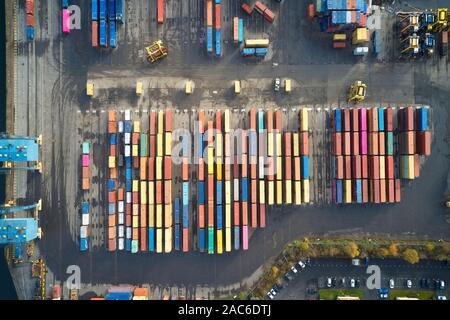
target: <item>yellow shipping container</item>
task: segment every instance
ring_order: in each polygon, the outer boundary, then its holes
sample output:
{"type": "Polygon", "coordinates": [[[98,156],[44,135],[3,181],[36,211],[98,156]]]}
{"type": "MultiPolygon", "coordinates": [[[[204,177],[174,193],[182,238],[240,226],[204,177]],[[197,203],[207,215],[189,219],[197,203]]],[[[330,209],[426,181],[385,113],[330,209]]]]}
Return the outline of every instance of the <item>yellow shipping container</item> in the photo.
{"type": "Polygon", "coordinates": [[[385,179],[385,156],[380,155],[379,158],[379,179],[385,179]]]}
{"type": "Polygon", "coordinates": [[[172,228],[166,228],[165,231],[164,240],[165,245],[164,252],[166,253],[170,253],[172,250],[172,228]]]}
{"type": "Polygon", "coordinates": [[[164,130],[164,111],[159,111],[158,114],[158,122],[157,127],[158,125],[158,129],[157,133],[159,134],[163,134],[164,130]]]}
{"type": "Polygon", "coordinates": [[[161,157],[156,157],[156,180],[162,180],[162,164],[163,158],[161,157]]]}
{"type": "Polygon", "coordinates": [[[282,162],[282,157],[280,156],[276,158],[276,177],[278,180],[282,180],[283,179],[282,162]]]}
{"type": "Polygon", "coordinates": [[[347,38],[345,33],[341,34],[334,34],[333,37],[333,41],[345,41],[346,39],[347,38]]]}
{"type": "Polygon", "coordinates": [[[279,133],[276,133],[276,154],[277,156],[281,156],[282,154],[282,136],[281,132],[277,132],[279,133]]]}
{"type": "Polygon", "coordinates": [[[369,36],[368,29],[366,28],[356,28],[352,35],[352,44],[359,44],[364,43],[369,41],[369,36]]]}
{"type": "Polygon", "coordinates": [[[165,155],[170,156],[171,156],[172,144],[172,133],[170,132],[166,132],[165,135],[165,155]]]}
{"type": "Polygon", "coordinates": [[[154,227],[155,225],[155,219],[154,215],[155,211],[154,207],[155,208],[153,204],[149,204],[148,207],[148,219],[149,227],[154,227]]]}
{"type": "Polygon", "coordinates": [[[274,181],[272,180],[267,182],[268,187],[268,191],[267,193],[268,197],[267,201],[268,205],[274,205],[274,181]]]}
{"type": "Polygon", "coordinates": [[[141,198],[141,204],[147,204],[147,182],[145,181],[141,181],[141,188],[140,192],[141,198]]]}
{"type": "Polygon", "coordinates": [[[132,227],[134,228],[138,228],[139,226],[139,215],[133,215],[132,218],[132,227]]]}
{"type": "Polygon", "coordinates": [[[352,187],[351,180],[344,180],[345,184],[344,197],[344,203],[351,203],[352,201],[352,187]]]}
{"type": "Polygon", "coordinates": [[[214,148],[210,147],[207,148],[208,158],[208,174],[214,174],[214,148]]]}
{"type": "Polygon", "coordinates": [[[225,226],[226,228],[230,228],[231,226],[231,204],[225,204],[225,226]]]}
{"type": "Polygon", "coordinates": [[[286,79],[285,82],[285,92],[291,92],[291,79],[286,79]]]}
{"type": "Polygon", "coordinates": [[[220,254],[224,253],[223,252],[223,234],[221,229],[217,229],[219,230],[216,230],[217,249],[217,253],[220,254]]]}
{"type": "Polygon", "coordinates": [[[217,133],[216,136],[215,140],[215,144],[216,156],[218,157],[222,157],[223,155],[223,137],[221,133],[217,133]]]}
{"type": "Polygon", "coordinates": [[[148,203],[150,204],[154,204],[154,183],[153,181],[149,181],[148,184],[148,203]]]}
{"type": "Polygon", "coordinates": [[[139,214],[139,204],[132,204],[132,215],[134,216],[138,216],[139,214]]]}
{"type": "Polygon", "coordinates": [[[163,233],[161,228],[157,228],[159,229],[156,229],[156,252],[158,253],[162,253],[162,249],[163,233]]]}
{"type": "Polygon", "coordinates": [[[291,180],[286,180],[285,183],[285,194],[286,204],[292,204],[292,184],[291,180]]]}
{"type": "Polygon", "coordinates": [[[301,131],[308,131],[309,129],[309,114],[308,109],[304,108],[302,108],[301,111],[301,131]]]}
{"type": "Polygon", "coordinates": [[[231,181],[225,181],[225,204],[231,204],[231,181]]]}
{"type": "Polygon", "coordinates": [[[163,157],[163,135],[162,133],[158,133],[157,136],[157,147],[156,145],[157,152],[157,156],[163,157]]]}
{"type": "Polygon", "coordinates": [[[295,204],[297,205],[301,205],[302,201],[301,200],[301,183],[300,181],[296,181],[294,182],[295,190],[295,204]]]}
{"type": "Polygon", "coordinates": [[[259,189],[260,193],[259,198],[260,204],[265,204],[265,182],[264,180],[260,180],[259,183],[259,189]]]}
{"type": "Polygon", "coordinates": [[[230,111],[229,109],[225,109],[224,114],[224,131],[225,133],[229,133],[230,131],[230,111]]]}
{"type": "Polygon", "coordinates": [[[138,133],[140,133],[140,122],[141,121],[137,120],[133,122],[133,132],[138,133]]]}
{"type": "Polygon", "coordinates": [[[164,225],[167,229],[167,227],[172,227],[173,223],[172,212],[172,205],[170,204],[165,204],[164,209],[164,225]]]}
{"type": "Polygon", "coordinates": [[[231,252],[231,228],[227,227],[225,230],[225,251],[227,252],[231,252]]]}
{"type": "Polygon", "coordinates": [[[293,155],[294,157],[299,156],[299,134],[297,133],[293,133],[292,137],[294,138],[292,139],[293,145],[293,155]]]}
{"type": "Polygon", "coordinates": [[[267,135],[268,138],[267,139],[268,147],[267,152],[268,156],[272,156],[274,155],[274,151],[273,144],[274,136],[273,132],[269,132],[267,135]]]}
{"type": "Polygon", "coordinates": [[[139,180],[132,180],[132,192],[139,192],[139,180]]]}
{"type": "Polygon", "coordinates": [[[265,38],[267,39],[246,39],[245,42],[245,46],[248,47],[268,47],[269,45],[269,39],[265,38]]]}
{"type": "Polygon", "coordinates": [[[235,80],[234,83],[234,90],[235,94],[240,94],[241,90],[241,84],[239,80],[235,80]]]}
{"type": "Polygon", "coordinates": [[[277,197],[277,204],[283,204],[283,181],[279,180],[277,180],[276,183],[277,193],[276,191],[277,197]]]}
{"type": "Polygon", "coordinates": [[[139,145],[132,145],[132,156],[134,157],[138,157],[139,155],[139,145]]]}
{"type": "Polygon", "coordinates": [[[217,158],[216,161],[216,166],[217,170],[216,177],[217,180],[222,180],[222,169],[223,167],[222,160],[221,158],[217,158]]]}
{"type": "Polygon", "coordinates": [[[108,167],[110,168],[114,168],[116,167],[116,163],[115,162],[116,158],[113,156],[109,156],[108,159],[108,167]]]}
{"type": "Polygon", "coordinates": [[[302,192],[303,194],[303,202],[305,203],[309,203],[310,201],[310,181],[308,180],[302,180],[302,184],[303,188],[302,192]]]}
{"type": "Polygon", "coordinates": [[[162,222],[163,218],[162,215],[163,207],[162,209],[162,204],[156,204],[156,226],[157,228],[161,228],[162,226],[162,222]]]}

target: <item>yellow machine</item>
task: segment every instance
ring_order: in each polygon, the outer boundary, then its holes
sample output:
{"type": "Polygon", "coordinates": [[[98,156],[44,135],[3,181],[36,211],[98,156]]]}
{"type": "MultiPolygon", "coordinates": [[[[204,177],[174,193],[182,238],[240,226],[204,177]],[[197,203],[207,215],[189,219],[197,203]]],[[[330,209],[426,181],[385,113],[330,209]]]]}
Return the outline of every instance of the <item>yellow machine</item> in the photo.
{"type": "Polygon", "coordinates": [[[147,53],[147,60],[152,63],[168,55],[168,51],[167,48],[161,40],[158,40],[154,42],[149,46],[145,48],[145,49],[147,53]]]}
{"type": "Polygon", "coordinates": [[[287,92],[287,93],[291,92],[291,79],[286,79],[285,82],[285,92],[287,92]]]}
{"type": "Polygon", "coordinates": [[[235,94],[240,94],[241,90],[241,84],[239,80],[235,80],[234,83],[234,90],[235,94]]]}
{"type": "Polygon", "coordinates": [[[91,82],[87,82],[86,87],[86,91],[88,96],[93,96],[94,92],[94,84],[91,82]]]}
{"type": "Polygon", "coordinates": [[[364,100],[365,98],[367,86],[361,81],[360,82],[359,80],[354,82],[351,86],[348,93],[348,102],[359,102],[364,100]]]}
{"type": "Polygon", "coordinates": [[[141,95],[142,94],[144,89],[143,87],[143,83],[140,81],[139,80],[136,84],[136,93],[137,95],[141,95]]]}
{"type": "Polygon", "coordinates": [[[192,81],[188,80],[187,79],[185,89],[185,93],[188,95],[192,93],[193,89],[193,85],[192,81]]]}
{"type": "Polygon", "coordinates": [[[436,33],[443,31],[447,28],[449,23],[448,18],[448,9],[446,8],[438,8],[436,12],[435,13],[435,22],[432,24],[428,25],[428,31],[432,31],[436,33]]]}

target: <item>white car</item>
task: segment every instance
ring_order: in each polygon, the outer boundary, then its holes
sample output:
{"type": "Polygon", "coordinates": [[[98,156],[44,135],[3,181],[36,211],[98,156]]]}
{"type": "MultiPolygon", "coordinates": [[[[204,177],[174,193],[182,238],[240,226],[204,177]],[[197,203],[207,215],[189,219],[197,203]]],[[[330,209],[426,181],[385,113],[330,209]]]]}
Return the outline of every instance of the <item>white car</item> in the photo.
{"type": "Polygon", "coordinates": [[[437,300],[447,300],[446,297],[447,296],[437,296],[437,300]]]}
{"type": "Polygon", "coordinates": [[[280,91],[280,88],[281,82],[280,78],[276,78],[274,82],[274,89],[276,92],[280,91]]]}
{"type": "Polygon", "coordinates": [[[328,288],[331,288],[332,286],[332,279],[331,278],[327,278],[327,284],[326,284],[328,288]]]}
{"type": "Polygon", "coordinates": [[[355,288],[356,284],[355,279],[352,278],[350,281],[350,286],[351,288],[355,288]]]}
{"type": "Polygon", "coordinates": [[[395,284],[393,279],[390,279],[389,281],[389,285],[390,289],[394,289],[395,284]]]}
{"type": "Polygon", "coordinates": [[[304,269],[306,267],[305,263],[300,260],[299,262],[298,260],[298,264],[301,269],[304,269]]]}
{"type": "Polygon", "coordinates": [[[294,267],[296,266],[292,266],[291,269],[291,271],[295,274],[299,271],[294,267]]]}
{"type": "Polygon", "coordinates": [[[412,282],[409,278],[406,283],[407,284],[407,288],[412,288],[412,282]]]}
{"type": "Polygon", "coordinates": [[[270,292],[270,290],[267,294],[267,297],[272,300],[274,299],[274,297],[270,292]]]}

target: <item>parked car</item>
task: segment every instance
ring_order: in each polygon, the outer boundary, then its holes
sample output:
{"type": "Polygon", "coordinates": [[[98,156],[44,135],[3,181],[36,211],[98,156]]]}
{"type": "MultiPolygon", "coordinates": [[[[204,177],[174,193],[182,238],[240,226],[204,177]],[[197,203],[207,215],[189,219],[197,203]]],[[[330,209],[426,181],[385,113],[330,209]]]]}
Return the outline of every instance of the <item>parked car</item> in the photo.
{"type": "Polygon", "coordinates": [[[331,288],[332,286],[332,280],[329,276],[327,279],[327,283],[326,284],[328,288],[331,288]]]}
{"type": "Polygon", "coordinates": [[[395,285],[394,279],[390,279],[389,281],[389,285],[390,289],[394,289],[395,285]]]}
{"type": "Polygon", "coordinates": [[[388,299],[389,290],[386,288],[380,288],[379,291],[379,295],[380,299],[388,299]]]}
{"type": "Polygon", "coordinates": [[[436,280],[436,289],[443,290],[445,289],[445,282],[442,280],[436,280]]]}
{"type": "Polygon", "coordinates": [[[279,90],[280,92],[280,88],[281,82],[280,78],[275,78],[274,83],[274,91],[278,92],[279,90]]]}
{"type": "Polygon", "coordinates": [[[447,296],[443,296],[439,295],[441,296],[437,296],[437,300],[447,300],[446,297],[447,296]]]}
{"type": "Polygon", "coordinates": [[[300,260],[299,262],[298,260],[298,264],[301,269],[304,269],[306,267],[305,263],[300,260]]]}
{"type": "Polygon", "coordinates": [[[291,271],[295,274],[299,271],[294,267],[296,266],[292,266],[291,269],[291,271]]]}
{"type": "Polygon", "coordinates": [[[406,282],[407,289],[408,288],[412,288],[412,282],[409,278],[406,282]]]}
{"type": "Polygon", "coordinates": [[[355,283],[356,285],[355,279],[352,278],[350,281],[350,286],[351,288],[355,288],[355,283]]]}

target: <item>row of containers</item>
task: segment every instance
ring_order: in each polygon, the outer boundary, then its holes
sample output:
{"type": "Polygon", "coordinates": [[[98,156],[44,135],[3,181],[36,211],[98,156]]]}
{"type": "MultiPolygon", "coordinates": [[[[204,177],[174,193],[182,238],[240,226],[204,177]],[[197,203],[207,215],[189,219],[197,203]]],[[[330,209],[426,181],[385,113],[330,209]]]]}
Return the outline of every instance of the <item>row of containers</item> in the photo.
{"type": "Polygon", "coordinates": [[[214,50],[216,56],[220,57],[222,55],[221,40],[221,0],[206,0],[206,8],[207,30],[207,52],[212,55],[214,50]],[[215,36],[213,40],[213,33],[215,29],[215,36]],[[213,17],[215,22],[213,26],[213,24],[213,17]],[[215,47],[213,43],[215,39],[215,47]],[[212,5],[214,1],[214,6],[212,5]]]}
{"type": "MultiPolygon", "coordinates": [[[[90,216],[90,207],[89,202],[83,201],[81,205],[81,216],[80,239],[80,251],[87,251],[89,242],[89,234],[90,226],[89,228],[90,216]]],[[[82,190],[87,192],[90,188],[90,143],[85,141],[81,144],[82,150],[81,162],[82,174],[82,190]]]]}
{"type": "Polygon", "coordinates": [[[116,36],[118,24],[122,24],[124,21],[124,0],[91,0],[91,45],[95,48],[101,47],[106,48],[115,48],[117,45],[117,36],[116,36]]]}
{"type": "Polygon", "coordinates": [[[220,253],[232,251],[232,242],[235,250],[248,248],[249,228],[265,227],[266,205],[295,204],[309,203],[309,152],[308,109],[300,109],[299,131],[282,133],[282,111],[266,111],[252,109],[249,114],[249,129],[244,129],[234,136],[230,129],[230,110],[215,113],[212,120],[207,120],[204,110],[199,112],[199,125],[194,138],[195,160],[192,166],[189,157],[182,156],[179,165],[172,161],[172,111],[168,109],[164,111],[150,111],[149,132],[141,133],[140,121],[132,121],[130,111],[125,111],[125,120],[118,122],[116,111],[110,111],[108,115],[108,132],[110,148],[108,162],[109,171],[108,190],[108,251],[116,250],[161,252],[170,253],[174,249],[186,252],[193,249],[210,253],[220,253]],[[230,153],[232,139],[240,140],[241,152],[230,153]],[[197,171],[198,184],[191,188],[191,170],[197,171]],[[181,179],[172,175],[172,171],[181,165],[181,179]],[[173,180],[182,182],[175,185],[182,188],[173,190],[173,180]],[[188,241],[191,233],[194,241],[188,241]],[[213,137],[212,128],[217,131],[213,137]],[[198,150],[204,150],[202,156],[198,150]]]}
{"type": "Polygon", "coordinates": [[[393,108],[372,107],[374,108],[339,108],[332,111],[331,125],[333,130],[332,145],[333,199],[335,203],[390,203],[401,202],[401,179],[416,179],[420,173],[420,156],[428,156],[431,151],[431,134],[428,128],[428,117],[429,107],[408,107],[397,110],[393,108]],[[398,128],[394,128],[394,116],[397,117],[398,128]]]}
{"type": "Polygon", "coordinates": [[[118,286],[110,287],[104,297],[93,297],[89,300],[111,300],[115,301],[126,300],[149,300],[149,289],[145,287],[118,286]]]}
{"type": "Polygon", "coordinates": [[[26,34],[27,38],[29,41],[34,40],[35,32],[34,25],[35,27],[35,13],[34,15],[35,9],[35,1],[33,0],[26,0],[25,6],[26,16],[26,34]]]}
{"type": "Polygon", "coordinates": [[[316,0],[315,11],[313,15],[318,17],[321,25],[321,31],[332,33],[352,29],[358,26],[366,28],[367,24],[367,5],[366,0],[316,0]]]}

